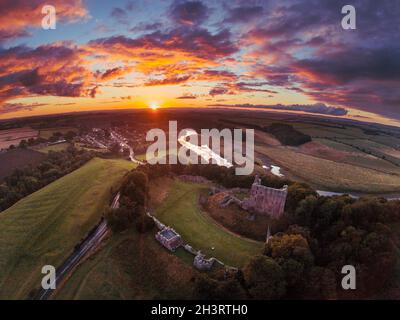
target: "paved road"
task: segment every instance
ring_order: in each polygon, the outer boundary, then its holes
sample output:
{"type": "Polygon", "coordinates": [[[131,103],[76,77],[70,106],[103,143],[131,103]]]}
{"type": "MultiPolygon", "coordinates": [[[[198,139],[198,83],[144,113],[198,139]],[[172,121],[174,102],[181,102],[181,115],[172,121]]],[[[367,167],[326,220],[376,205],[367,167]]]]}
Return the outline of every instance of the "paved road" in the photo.
{"type": "MultiPolygon", "coordinates": [[[[109,229],[105,220],[103,220],[99,225],[81,244],[78,249],[77,248],[56,271],[56,284],[59,284],[65,277],[89,252],[97,247],[108,233],[109,229]]],[[[54,290],[52,289],[41,289],[37,295],[36,295],[35,299],[40,300],[46,300],[50,297],[54,290]]],[[[118,208],[120,195],[119,192],[114,198],[111,207],[114,208],[118,208]]]]}
{"type": "Polygon", "coordinates": [[[125,148],[128,148],[130,153],[129,157],[132,162],[142,165],[145,163],[139,160],[134,157],[134,152],[132,148],[126,142],[124,138],[115,132],[113,131],[110,132],[112,138],[125,148]]]}

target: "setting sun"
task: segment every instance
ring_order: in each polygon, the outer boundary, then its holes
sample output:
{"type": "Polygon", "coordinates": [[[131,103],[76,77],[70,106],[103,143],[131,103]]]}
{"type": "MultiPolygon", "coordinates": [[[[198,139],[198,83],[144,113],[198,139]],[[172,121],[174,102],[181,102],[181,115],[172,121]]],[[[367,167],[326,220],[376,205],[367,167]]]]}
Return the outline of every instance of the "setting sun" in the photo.
{"type": "Polygon", "coordinates": [[[149,108],[153,110],[156,110],[160,108],[160,106],[158,104],[154,103],[153,103],[149,105],[149,108]]]}

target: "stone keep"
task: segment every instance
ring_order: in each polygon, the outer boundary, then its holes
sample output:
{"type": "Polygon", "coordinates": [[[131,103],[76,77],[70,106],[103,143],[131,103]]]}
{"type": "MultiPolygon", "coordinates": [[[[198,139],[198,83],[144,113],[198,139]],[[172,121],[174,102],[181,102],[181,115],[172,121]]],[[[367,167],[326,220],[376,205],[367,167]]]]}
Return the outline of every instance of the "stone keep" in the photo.
{"type": "Polygon", "coordinates": [[[277,189],[271,188],[261,185],[261,179],[257,175],[253,184],[250,191],[250,197],[246,199],[242,202],[242,208],[246,210],[252,210],[260,214],[268,215],[274,218],[279,218],[283,214],[288,190],[288,186],[286,185],[281,189],[277,189]]]}

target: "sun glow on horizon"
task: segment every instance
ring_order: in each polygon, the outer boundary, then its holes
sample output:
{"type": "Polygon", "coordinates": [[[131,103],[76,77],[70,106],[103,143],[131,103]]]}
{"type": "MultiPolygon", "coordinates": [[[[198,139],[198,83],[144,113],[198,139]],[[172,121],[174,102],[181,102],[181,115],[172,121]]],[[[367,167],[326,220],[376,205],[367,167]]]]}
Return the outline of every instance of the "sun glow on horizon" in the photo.
{"type": "Polygon", "coordinates": [[[149,106],[149,108],[153,110],[154,111],[158,110],[160,107],[161,106],[157,103],[151,103],[149,106]]]}

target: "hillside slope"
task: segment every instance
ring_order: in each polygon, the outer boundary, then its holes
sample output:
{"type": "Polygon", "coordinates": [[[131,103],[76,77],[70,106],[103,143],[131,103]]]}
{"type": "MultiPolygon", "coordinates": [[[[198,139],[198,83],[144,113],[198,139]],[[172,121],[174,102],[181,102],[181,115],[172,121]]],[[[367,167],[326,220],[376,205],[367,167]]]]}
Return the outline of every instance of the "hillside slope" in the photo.
{"type": "Polygon", "coordinates": [[[43,265],[53,265],[57,268],[72,251],[74,247],[99,221],[111,197],[111,188],[116,188],[123,175],[135,166],[133,163],[123,160],[107,160],[95,158],[81,168],[69,174],[18,202],[12,207],[0,214],[0,299],[22,299],[27,297],[32,289],[40,286],[42,276],[41,269],[43,265]]]}

